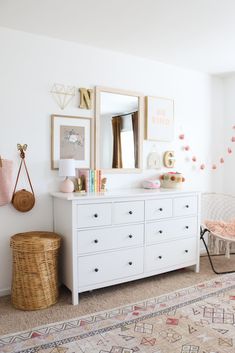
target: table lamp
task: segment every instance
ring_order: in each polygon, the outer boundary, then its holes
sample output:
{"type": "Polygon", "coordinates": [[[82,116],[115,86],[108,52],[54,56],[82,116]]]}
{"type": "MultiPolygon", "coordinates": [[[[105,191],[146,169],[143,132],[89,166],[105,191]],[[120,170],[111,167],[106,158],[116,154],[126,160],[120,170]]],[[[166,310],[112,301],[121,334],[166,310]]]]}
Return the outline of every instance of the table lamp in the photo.
{"type": "Polygon", "coordinates": [[[65,177],[65,180],[61,182],[60,187],[60,191],[65,193],[69,193],[74,191],[74,183],[68,178],[75,175],[75,160],[73,159],[61,159],[59,162],[59,176],[64,177],[65,177]]]}

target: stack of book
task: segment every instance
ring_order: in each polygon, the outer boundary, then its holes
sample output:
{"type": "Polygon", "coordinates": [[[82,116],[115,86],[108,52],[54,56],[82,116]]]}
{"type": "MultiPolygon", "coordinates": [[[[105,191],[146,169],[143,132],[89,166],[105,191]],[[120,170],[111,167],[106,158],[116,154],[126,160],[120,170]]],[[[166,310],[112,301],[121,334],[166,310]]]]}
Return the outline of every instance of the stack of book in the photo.
{"type": "Polygon", "coordinates": [[[78,179],[79,177],[82,183],[82,190],[85,190],[85,192],[100,192],[101,190],[101,170],[95,169],[85,169],[83,170],[79,170],[78,173],[78,179]]]}

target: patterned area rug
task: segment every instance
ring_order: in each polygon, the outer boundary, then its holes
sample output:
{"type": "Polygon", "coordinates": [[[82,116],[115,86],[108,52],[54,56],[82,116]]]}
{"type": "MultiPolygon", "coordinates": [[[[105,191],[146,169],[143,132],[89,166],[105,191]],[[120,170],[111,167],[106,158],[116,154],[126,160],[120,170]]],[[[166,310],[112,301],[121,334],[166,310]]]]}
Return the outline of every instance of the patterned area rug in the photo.
{"type": "Polygon", "coordinates": [[[134,304],[69,321],[62,322],[15,334],[0,337],[0,352],[39,353],[164,353],[235,353],[235,274],[218,277],[214,280],[134,304]]]}

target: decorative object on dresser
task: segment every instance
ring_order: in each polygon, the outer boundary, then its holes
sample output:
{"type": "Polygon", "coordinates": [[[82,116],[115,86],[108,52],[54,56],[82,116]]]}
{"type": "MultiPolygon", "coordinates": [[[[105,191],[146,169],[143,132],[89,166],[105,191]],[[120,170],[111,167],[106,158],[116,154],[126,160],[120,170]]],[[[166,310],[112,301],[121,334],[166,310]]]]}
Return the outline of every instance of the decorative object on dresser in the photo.
{"type": "Polygon", "coordinates": [[[162,141],[172,141],[174,138],[174,100],[167,98],[156,97],[146,96],[146,109],[145,132],[145,140],[162,141]]]}
{"type": "Polygon", "coordinates": [[[93,147],[92,146],[93,135],[92,126],[92,119],[83,117],[75,117],[59,115],[52,115],[51,118],[51,169],[58,169],[59,165],[59,160],[64,159],[75,159],[75,168],[91,168],[92,166],[93,147]]]}
{"type": "Polygon", "coordinates": [[[11,202],[12,197],[13,179],[13,161],[4,159],[0,156],[0,206],[3,206],[11,202]]]}
{"type": "Polygon", "coordinates": [[[142,168],[143,123],[143,96],[138,93],[117,89],[101,87],[96,87],[96,168],[104,170],[104,173],[117,172],[127,173],[140,172],[142,168]]]}
{"type": "Polygon", "coordinates": [[[166,151],[164,154],[163,159],[163,163],[166,168],[174,168],[175,164],[175,158],[174,151],[166,151]]]}
{"type": "Polygon", "coordinates": [[[45,308],[55,304],[58,298],[58,254],[61,240],[60,236],[52,232],[38,231],[15,234],[11,239],[10,245],[13,252],[13,266],[12,289],[11,294],[12,304],[17,308],[23,310],[36,310],[45,308]]]}
{"type": "Polygon", "coordinates": [[[101,190],[102,183],[101,178],[102,180],[101,174],[101,170],[95,169],[87,169],[85,170],[78,170],[78,179],[80,179],[81,189],[80,191],[91,192],[100,192],[101,190]]]}
{"type": "Polygon", "coordinates": [[[182,187],[182,183],[186,180],[185,179],[181,173],[175,172],[167,172],[160,176],[161,183],[161,187],[166,188],[173,188],[175,189],[180,188],[182,187]]]}
{"type": "Polygon", "coordinates": [[[60,234],[63,239],[62,255],[61,259],[62,281],[71,291],[73,304],[78,304],[78,294],[86,291],[150,276],[188,266],[195,265],[195,269],[199,272],[200,208],[200,194],[196,192],[187,192],[172,190],[155,190],[132,189],[124,191],[108,192],[104,194],[95,194],[80,196],[58,193],[52,194],[54,199],[54,231],[60,234]]]}
{"type": "Polygon", "coordinates": [[[150,153],[149,154],[147,158],[147,167],[150,169],[161,169],[162,165],[161,156],[158,152],[155,151],[150,153]]]}
{"type": "Polygon", "coordinates": [[[75,176],[75,163],[74,159],[63,159],[59,161],[59,176],[64,177],[66,177],[65,180],[60,183],[60,190],[61,192],[70,193],[74,191],[74,185],[73,181],[69,179],[69,175],[71,177],[75,176]]]}
{"type": "Polygon", "coordinates": [[[16,210],[20,211],[21,212],[27,212],[31,210],[34,207],[35,203],[35,197],[33,188],[29,175],[25,160],[25,152],[27,149],[27,144],[21,145],[22,144],[17,144],[17,148],[20,152],[20,156],[21,160],[20,165],[18,172],[14,189],[12,197],[12,204],[16,210]],[[31,192],[24,189],[23,189],[16,191],[17,186],[22,166],[23,165],[24,166],[27,176],[28,180],[31,190],[31,192]]]}
{"type": "Polygon", "coordinates": [[[144,180],[142,184],[143,188],[148,189],[156,189],[160,188],[160,180],[156,179],[155,180],[149,179],[145,179],[147,180],[144,180]]]}

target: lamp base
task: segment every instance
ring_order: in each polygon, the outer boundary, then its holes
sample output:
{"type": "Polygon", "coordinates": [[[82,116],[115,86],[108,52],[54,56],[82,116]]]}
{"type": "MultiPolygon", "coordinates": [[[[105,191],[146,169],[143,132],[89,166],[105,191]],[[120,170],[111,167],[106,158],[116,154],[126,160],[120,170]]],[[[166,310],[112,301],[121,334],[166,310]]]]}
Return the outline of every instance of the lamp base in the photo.
{"type": "Polygon", "coordinates": [[[60,191],[66,193],[70,193],[74,191],[74,184],[67,176],[66,179],[62,182],[60,184],[60,191]]]}

